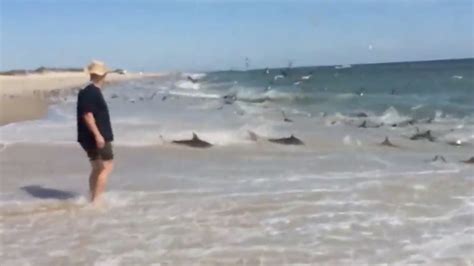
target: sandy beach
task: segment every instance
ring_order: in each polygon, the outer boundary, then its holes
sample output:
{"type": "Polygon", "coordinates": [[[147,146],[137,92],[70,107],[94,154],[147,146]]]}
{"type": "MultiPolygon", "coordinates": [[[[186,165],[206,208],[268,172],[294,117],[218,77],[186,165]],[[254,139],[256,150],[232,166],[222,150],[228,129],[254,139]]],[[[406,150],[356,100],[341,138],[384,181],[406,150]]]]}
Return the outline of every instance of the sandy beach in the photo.
{"type": "MultiPolygon", "coordinates": [[[[23,176],[2,181],[2,195],[21,194],[21,198],[2,203],[0,220],[6,230],[2,233],[4,265],[18,265],[34,261],[36,265],[82,265],[86,264],[121,265],[151,265],[158,262],[165,265],[312,265],[316,264],[341,265],[393,263],[402,265],[422,263],[437,255],[434,265],[469,265],[470,236],[472,229],[462,232],[470,222],[469,208],[463,207],[463,201],[471,196],[473,182],[462,177],[469,173],[469,168],[458,171],[453,167],[440,169],[440,165],[430,165],[424,174],[416,174],[416,164],[408,165],[413,158],[426,156],[408,152],[402,162],[406,165],[397,171],[394,166],[382,173],[376,170],[381,164],[365,167],[354,179],[348,177],[343,173],[357,164],[337,170],[338,159],[330,157],[331,152],[298,152],[276,147],[250,148],[227,147],[204,150],[171,147],[117,147],[116,169],[111,178],[106,196],[107,206],[103,211],[98,211],[85,207],[87,191],[86,176],[88,163],[76,145],[51,145],[20,144],[7,147],[1,156],[2,176],[23,176]]],[[[370,150],[353,150],[346,153],[349,160],[357,155],[384,152],[379,148],[370,150]]],[[[400,158],[394,150],[385,156],[384,161],[400,158]]]]}
{"type": "Polygon", "coordinates": [[[0,253],[3,265],[164,265],[371,265],[380,264],[471,265],[474,229],[472,219],[474,201],[472,164],[464,162],[473,156],[474,126],[472,103],[472,61],[419,63],[415,73],[411,64],[390,66],[394,71],[380,72],[388,66],[356,66],[342,70],[331,67],[312,67],[294,70],[289,78],[274,80],[281,73],[280,69],[235,72],[179,73],[162,77],[110,76],[112,82],[102,93],[109,106],[114,133],[114,170],[108,183],[102,210],[89,206],[87,178],[90,168],[86,155],[76,142],[76,89],[88,81],[77,75],[52,75],[2,78],[2,93],[11,106],[7,111],[10,121],[20,121],[0,126],[0,213],[2,246],[0,253]],[[393,94],[379,83],[402,84],[427,71],[431,76],[393,94]],[[209,145],[204,149],[175,144],[173,140],[189,140],[194,132],[209,145]],[[353,88],[362,77],[366,78],[364,96],[354,93],[353,88]],[[285,139],[292,135],[302,142],[296,145],[270,140],[285,139]],[[309,73],[314,75],[298,86],[293,84],[309,73]],[[393,145],[380,145],[386,137],[393,145]],[[272,89],[266,89],[269,79],[273,79],[272,89]],[[450,85],[449,94],[441,84],[450,85]],[[464,79],[451,78],[455,74],[464,79]]]}
{"type": "Polygon", "coordinates": [[[0,0],[0,266],[383,266],[474,266],[474,0],[378,1],[364,0],[322,1],[168,1],[0,0]]]}
{"type": "MultiPolygon", "coordinates": [[[[82,88],[88,81],[88,77],[86,73],[76,72],[57,72],[51,73],[20,75],[0,75],[0,126],[8,123],[26,120],[37,119],[41,117],[45,114],[51,96],[69,95],[72,91],[82,88]]],[[[167,75],[163,73],[148,73],[144,74],[134,73],[128,73],[124,75],[109,74],[106,81],[110,84],[143,78],[158,77],[167,75]]]]}

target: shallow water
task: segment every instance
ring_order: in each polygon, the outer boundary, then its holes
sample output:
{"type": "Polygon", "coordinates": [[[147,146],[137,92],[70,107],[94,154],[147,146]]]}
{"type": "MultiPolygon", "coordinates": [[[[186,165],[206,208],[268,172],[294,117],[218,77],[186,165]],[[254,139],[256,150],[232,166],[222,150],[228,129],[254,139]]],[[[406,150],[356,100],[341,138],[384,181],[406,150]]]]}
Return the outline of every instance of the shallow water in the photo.
{"type": "MultiPolygon", "coordinates": [[[[452,112],[456,107],[443,108],[435,102],[412,102],[414,110],[395,107],[372,95],[374,104],[358,104],[367,117],[358,117],[346,109],[345,101],[359,101],[351,93],[341,97],[339,92],[330,96],[330,101],[345,100],[338,105],[326,103],[330,108],[284,100],[249,101],[244,97],[231,104],[224,104],[221,97],[229,92],[220,80],[210,81],[223,73],[210,73],[197,84],[186,83],[185,76],[177,75],[165,79],[136,81],[111,87],[104,92],[110,106],[115,132],[116,167],[111,177],[103,208],[98,210],[86,205],[88,160],[75,142],[75,95],[53,105],[45,119],[0,126],[1,143],[0,164],[2,183],[0,198],[2,249],[2,265],[58,265],[71,264],[122,265],[159,263],[163,265],[223,264],[238,265],[325,264],[333,265],[382,264],[471,265],[474,261],[474,178],[472,165],[460,162],[473,156],[474,125],[470,111],[452,112]],[[173,145],[170,140],[190,138],[193,131],[215,146],[209,149],[196,149],[173,145]],[[267,142],[268,138],[286,137],[292,134],[301,139],[305,146],[286,146],[267,142]],[[418,129],[432,131],[435,141],[409,139],[418,129]],[[422,103],[433,117],[429,121],[415,112],[422,103]],[[378,145],[387,135],[397,148],[378,145]],[[259,135],[256,142],[249,137],[249,130],[259,135]],[[378,128],[359,128],[363,121],[378,128]],[[293,122],[283,122],[282,109],[293,122]],[[446,161],[432,159],[440,154],[446,161]],[[417,118],[413,124],[405,122],[417,118]],[[451,144],[460,140],[460,146],[451,144]]],[[[287,95],[283,88],[270,93],[271,97],[287,95]]]]}
{"type": "MultiPolygon", "coordinates": [[[[25,261],[35,265],[104,263],[109,264],[149,264],[153,262],[176,264],[208,263],[252,265],[256,264],[271,265],[289,263],[328,263],[332,264],[379,263],[442,263],[462,265],[472,260],[474,230],[472,216],[474,202],[472,168],[453,161],[446,164],[424,162],[429,153],[387,151],[381,148],[348,150],[338,156],[331,152],[287,150],[274,147],[248,148],[221,148],[203,151],[191,151],[186,148],[137,148],[123,147],[117,149],[116,170],[111,179],[104,208],[97,210],[82,206],[85,202],[87,164],[78,153],[78,146],[52,147],[24,145],[15,145],[5,149],[8,159],[2,156],[2,176],[25,176],[7,181],[2,190],[2,261],[7,265],[19,265],[25,261]],[[70,199],[57,200],[57,193],[50,193],[50,198],[40,198],[17,189],[28,185],[41,185],[43,189],[53,189],[74,194],[70,199]],[[7,166],[21,157],[33,167],[21,171],[15,166],[7,166]],[[39,152],[52,160],[47,167],[39,156],[27,155],[30,151],[39,152]],[[398,164],[389,163],[398,159],[398,164]]],[[[460,155],[452,153],[452,159],[460,155]]]]}
{"type": "Polygon", "coordinates": [[[252,265],[256,264],[271,265],[289,263],[327,263],[331,264],[380,263],[407,263],[468,265],[472,255],[474,230],[472,216],[474,202],[472,168],[453,162],[442,164],[423,162],[426,156],[407,152],[389,152],[372,160],[365,149],[337,153],[278,150],[274,147],[235,149],[228,148],[204,151],[190,151],[185,148],[117,148],[116,172],[111,179],[105,207],[100,211],[81,206],[85,204],[87,163],[75,159],[78,147],[46,147],[25,145],[6,148],[9,159],[2,159],[2,176],[22,172],[17,168],[4,166],[31,150],[39,151],[50,159],[51,172],[47,172],[39,157],[31,155],[24,159],[36,169],[24,170],[23,175],[31,177],[7,181],[2,192],[2,211],[2,261],[7,265],[19,265],[25,261],[35,265],[104,263],[109,264],[149,264],[153,262],[175,264],[206,263],[252,265]],[[19,187],[37,184],[44,188],[77,193],[71,199],[40,198],[18,191],[19,187]],[[389,163],[398,159],[399,165],[389,163]]]}

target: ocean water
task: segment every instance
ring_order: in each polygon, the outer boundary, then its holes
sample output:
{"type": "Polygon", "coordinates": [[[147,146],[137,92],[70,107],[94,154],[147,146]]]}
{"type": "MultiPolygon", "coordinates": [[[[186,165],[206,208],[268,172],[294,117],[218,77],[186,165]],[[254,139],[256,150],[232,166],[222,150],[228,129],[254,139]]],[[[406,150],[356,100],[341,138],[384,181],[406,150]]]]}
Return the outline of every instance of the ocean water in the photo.
{"type": "Polygon", "coordinates": [[[86,206],[88,162],[75,141],[75,95],[66,95],[56,98],[46,117],[40,120],[15,123],[0,127],[2,188],[0,197],[2,249],[1,256],[6,265],[94,264],[99,265],[153,264],[160,265],[254,265],[317,264],[340,265],[381,264],[471,265],[474,261],[474,165],[461,162],[474,156],[474,59],[423,62],[228,71],[205,73],[176,73],[160,79],[149,78],[108,86],[104,93],[110,109],[115,134],[116,164],[105,198],[105,207],[99,211],[86,206]],[[193,132],[213,146],[207,150],[173,145],[172,140],[191,138],[193,132]],[[285,145],[269,142],[270,138],[285,138],[291,135],[299,138],[305,145],[285,145]],[[415,133],[430,130],[435,141],[410,139],[415,133]],[[398,147],[380,146],[386,136],[398,147]]]}

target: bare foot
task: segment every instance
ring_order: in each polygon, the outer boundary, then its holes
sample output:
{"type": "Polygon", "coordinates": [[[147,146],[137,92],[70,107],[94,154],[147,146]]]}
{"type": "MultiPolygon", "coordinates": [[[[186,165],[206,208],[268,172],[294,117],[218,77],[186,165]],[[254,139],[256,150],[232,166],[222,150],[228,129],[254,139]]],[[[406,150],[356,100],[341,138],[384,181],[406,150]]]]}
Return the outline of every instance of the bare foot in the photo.
{"type": "Polygon", "coordinates": [[[94,199],[91,203],[91,206],[95,209],[99,210],[103,210],[105,206],[104,207],[104,203],[102,199],[103,198],[98,198],[94,199]]]}

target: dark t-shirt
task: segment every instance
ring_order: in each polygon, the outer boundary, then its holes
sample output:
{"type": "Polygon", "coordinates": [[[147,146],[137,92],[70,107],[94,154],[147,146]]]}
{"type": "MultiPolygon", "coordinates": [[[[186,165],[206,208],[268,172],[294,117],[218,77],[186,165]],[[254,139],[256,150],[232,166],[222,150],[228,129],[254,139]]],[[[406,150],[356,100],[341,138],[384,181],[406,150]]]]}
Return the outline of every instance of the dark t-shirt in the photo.
{"type": "Polygon", "coordinates": [[[79,92],[77,102],[77,140],[85,146],[90,147],[96,147],[95,137],[91,131],[89,130],[83,117],[87,113],[89,112],[93,114],[98,129],[106,142],[113,141],[113,134],[110,119],[107,103],[106,103],[104,98],[100,89],[94,85],[90,84],[79,92]]]}

